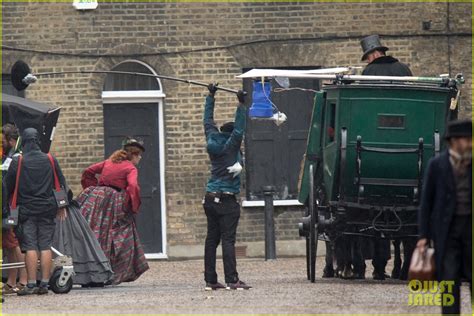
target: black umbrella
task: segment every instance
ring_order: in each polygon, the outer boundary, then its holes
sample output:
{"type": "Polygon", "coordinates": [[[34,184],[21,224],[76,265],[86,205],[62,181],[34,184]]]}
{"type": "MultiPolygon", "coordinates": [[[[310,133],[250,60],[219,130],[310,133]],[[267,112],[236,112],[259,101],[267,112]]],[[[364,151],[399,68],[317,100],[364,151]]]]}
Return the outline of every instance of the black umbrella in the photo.
{"type": "Polygon", "coordinates": [[[27,99],[9,95],[2,93],[2,113],[4,122],[11,122],[15,124],[19,130],[21,135],[24,129],[31,127],[36,128],[41,135],[41,150],[46,153],[49,152],[54,133],[59,116],[60,109],[59,107],[51,106],[27,99]]]}

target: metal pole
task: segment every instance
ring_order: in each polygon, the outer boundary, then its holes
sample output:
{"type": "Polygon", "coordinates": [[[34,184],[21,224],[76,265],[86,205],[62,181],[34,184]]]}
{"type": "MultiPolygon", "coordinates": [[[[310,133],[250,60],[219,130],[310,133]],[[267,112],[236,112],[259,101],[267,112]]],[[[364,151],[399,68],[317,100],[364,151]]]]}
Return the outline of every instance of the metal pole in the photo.
{"type": "MultiPolygon", "coordinates": [[[[135,72],[119,71],[105,71],[83,70],[77,71],[70,71],[50,72],[31,74],[37,77],[52,77],[60,75],[71,74],[111,74],[132,75],[137,76],[157,78],[174,81],[180,82],[206,87],[208,86],[208,83],[201,82],[197,81],[174,77],[162,75],[158,75],[142,73],[135,72]]],[[[217,89],[223,91],[232,93],[237,94],[239,90],[233,89],[217,86],[217,89]]]]}
{"type": "Polygon", "coordinates": [[[53,247],[51,247],[51,250],[58,256],[65,256],[63,254],[53,247]]]}
{"type": "MultiPolygon", "coordinates": [[[[70,74],[115,74],[139,76],[157,78],[174,81],[187,83],[189,84],[207,87],[208,83],[191,80],[175,77],[135,72],[122,71],[90,70],[85,69],[74,71],[61,71],[55,72],[31,73],[30,66],[23,61],[19,60],[12,66],[12,78],[18,77],[22,77],[22,84],[15,85],[15,80],[12,81],[16,89],[20,91],[26,89],[28,85],[36,82],[39,77],[52,77],[70,74]]],[[[238,94],[239,90],[226,88],[217,85],[217,89],[227,92],[238,94]]],[[[242,92],[246,95],[245,91],[242,92]]]]}
{"type": "Polygon", "coordinates": [[[265,260],[276,260],[276,245],[275,238],[274,215],[274,211],[273,198],[274,188],[271,186],[264,186],[262,189],[264,195],[265,207],[265,260]]]}

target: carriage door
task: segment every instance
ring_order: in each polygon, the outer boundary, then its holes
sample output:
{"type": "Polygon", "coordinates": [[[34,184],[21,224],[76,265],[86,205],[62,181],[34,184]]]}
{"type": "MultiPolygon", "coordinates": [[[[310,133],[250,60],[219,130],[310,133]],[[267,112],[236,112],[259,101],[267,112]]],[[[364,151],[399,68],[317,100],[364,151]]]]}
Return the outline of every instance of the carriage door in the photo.
{"type": "MultiPolygon", "coordinates": [[[[113,152],[121,147],[122,140],[127,136],[132,136],[144,140],[146,150],[138,168],[142,202],[137,219],[138,232],[146,254],[147,258],[166,258],[166,240],[164,180],[163,110],[163,94],[159,80],[152,77],[140,77],[132,75],[114,74],[109,74],[106,78],[102,95],[103,100],[104,130],[104,151],[106,159],[113,152]]],[[[118,71],[147,73],[154,74],[153,70],[145,64],[135,61],[127,61],[116,66],[113,70],[118,71]]]]}

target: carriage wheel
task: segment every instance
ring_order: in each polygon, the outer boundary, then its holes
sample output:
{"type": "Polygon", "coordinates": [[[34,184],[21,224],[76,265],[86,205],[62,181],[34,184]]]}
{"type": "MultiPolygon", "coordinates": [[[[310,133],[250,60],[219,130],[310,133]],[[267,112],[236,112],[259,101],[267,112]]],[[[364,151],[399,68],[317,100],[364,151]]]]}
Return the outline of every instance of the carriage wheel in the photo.
{"type": "Polygon", "coordinates": [[[310,258],[311,255],[310,250],[310,239],[308,235],[306,238],[305,236],[306,242],[306,261],[307,275],[307,279],[310,280],[311,278],[311,272],[310,267],[311,263],[310,258]]]}
{"type": "MultiPolygon", "coordinates": [[[[310,267],[311,263],[310,258],[311,255],[310,250],[310,242],[309,233],[307,233],[305,234],[305,238],[306,244],[305,242],[306,250],[306,260],[307,280],[310,280],[311,278],[311,272],[310,267]]],[[[310,217],[309,206],[303,219],[303,221],[304,221],[310,217]]],[[[303,223],[302,223],[303,225],[305,224],[303,223]]]]}
{"type": "Polygon", "coordinates": [[[309,167],[309,175],[310,173],[309,182],[309,202],[308,200],[310,217],[311,222],[310,223],[309,246],[309,256],[310,276],[310,280],[313,284],[315,282],[316,274],[316,263],[317,241],[317,221],[316,223],[317,215],[317,207],[315,202],[314,181],[314,166],[311,164],[309,167]]]}

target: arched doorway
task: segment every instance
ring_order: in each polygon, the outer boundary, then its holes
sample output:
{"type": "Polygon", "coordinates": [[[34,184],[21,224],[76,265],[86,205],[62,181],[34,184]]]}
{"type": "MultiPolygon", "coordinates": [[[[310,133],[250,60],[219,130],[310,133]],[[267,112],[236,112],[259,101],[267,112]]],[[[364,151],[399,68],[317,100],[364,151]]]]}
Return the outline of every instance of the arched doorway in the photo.
{"type": "MultiPolygon", "coordinates": [[[[163,104],[165,96],[158,78],[117,74],[109,74],[106,78],[102,92],[104,125],[104,155],[108,158],[111,153],[121,147],[122,140],[127,136],[140,137],[145,143],[146,150],[139,166],[139,179],[142,203],[137,219],[137,225],[139,233],[147,258],[167,258],[166,249],[166,211],[165,182],[164,178],[165,170],[164,141],[163,104]]],[[[128,60],[117,65],[111,70],[156,74],[152,68],[142,62],[134,60],[128,60]]]]}

